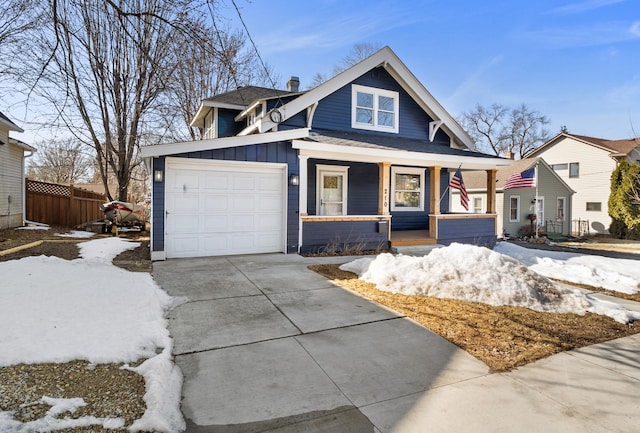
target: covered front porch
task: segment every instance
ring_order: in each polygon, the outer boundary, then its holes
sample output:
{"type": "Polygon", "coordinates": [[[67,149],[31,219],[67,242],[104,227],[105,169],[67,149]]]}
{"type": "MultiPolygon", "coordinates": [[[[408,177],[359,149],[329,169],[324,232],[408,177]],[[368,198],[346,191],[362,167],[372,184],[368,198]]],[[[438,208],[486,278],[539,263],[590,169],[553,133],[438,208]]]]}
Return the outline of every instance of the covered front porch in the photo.
{"type": "MultiPolygon", "coordinates": [[[[293,146],[299,150],[300,183],[299,211],[299,252],[359,250],[380,250],[398,246],[444,244],[455,242],[470,243],[493,246],[496,239],[496,165],[504,160],[485,155],[453,149],[451,153],[440,154],[390,149],[363,148],[295,139],[293,146]],[[482,170],[486,173],[488,197],[485,213],[449,213],[450,192],[448,185],[451,173],[460,167],[463,173],[482,170]],[[345,195],[357,193],[357,197],[349,196],[349,205],[346,200],[331,208],[332,215],[323,206],[322,190],[324,179],[322,170],[330,170],[345,183],[345,195]],[[400,187],[400,183],[412,185],[400,187]]],[[[505,166],[511,162],[504,159],[505,166]]]]}

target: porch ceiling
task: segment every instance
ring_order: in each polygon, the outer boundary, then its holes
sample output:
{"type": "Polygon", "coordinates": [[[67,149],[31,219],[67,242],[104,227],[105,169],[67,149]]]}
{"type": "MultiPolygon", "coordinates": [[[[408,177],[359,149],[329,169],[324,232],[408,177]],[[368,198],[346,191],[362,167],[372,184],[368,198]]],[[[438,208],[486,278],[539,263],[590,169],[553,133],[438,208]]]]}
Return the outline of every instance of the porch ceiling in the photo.
{"type": "Polygon", "coordinates": [[[293,140],[293,148],[300,150],[300,155],[312,158],[371,163],[389,162],[394,165],[417,166],[439,166],[443,168],[456,168],[460,167],[464,170],[486,170],[509,165],[514,161],[474,152],[461,150],[439,145],[435,145],[422,141],[397,138],[385,139],[394,141],[394,146],[371,142],[372,141],[381,141],[372,137],[371,141],[365,141],[314,134],[307,139],[301,140],[293,140]],[[417,146],[423,147],[425,151],[418,151],[417,146]]]}

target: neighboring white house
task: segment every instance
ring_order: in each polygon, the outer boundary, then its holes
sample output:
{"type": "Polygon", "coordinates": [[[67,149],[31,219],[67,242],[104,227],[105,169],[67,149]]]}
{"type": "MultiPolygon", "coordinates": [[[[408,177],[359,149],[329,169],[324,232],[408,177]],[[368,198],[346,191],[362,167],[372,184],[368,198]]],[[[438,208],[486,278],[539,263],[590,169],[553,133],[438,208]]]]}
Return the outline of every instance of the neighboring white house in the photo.
{"type": "Polygon", "coordinates": [[[573,198],[573,220],[574,232],[578,231],[578,220],[581,221],[580,235],[587,229],[589,234],[607,234],[611,221],[608,211],[608,201],[610,193],[610,177],[620,158],[626,158],[631,162],[640,162],[640,139],[609,140],[565,133],[561,133],[526,156],[531,157],[542,157],[565,182],[576,192],[573,198]]]}
{"type": "MultiPolygon", "coordinates": [[[[535,224],[545,230],[549,235],[558,234],[566,236],[571,234],[572,196],[574,192],[541,157],[514,161],[512,165],[498,168],[496,174],[496,212],[498,216],[496,223],[497,235],[502,235],[503,231],[513,236],[522,235],[525,228],[530,228],[531,221],[527,216],[536,214],[535,224]],[[537,187],[504,189],[507,178],[511,175],[523,172],[537,166],[537,187]]],[[[464,172],[463,178],[469,197],[469,208],[467,212],[461,205],[458,190],[452,190],[451,197],[451,208],[452,212],[486,213],[487,193],[486,177],[480,172],[464,172]]]]}
{"type": "Polygon", "coordinates": [[[25,173],[25,158],[29,157],[36,149],[16,139],[9,137],[10,132],[24,132],[0,111],[0,229],[16,227],[23,224],[25,208],[25,183],[24,179],[25,173]]]}

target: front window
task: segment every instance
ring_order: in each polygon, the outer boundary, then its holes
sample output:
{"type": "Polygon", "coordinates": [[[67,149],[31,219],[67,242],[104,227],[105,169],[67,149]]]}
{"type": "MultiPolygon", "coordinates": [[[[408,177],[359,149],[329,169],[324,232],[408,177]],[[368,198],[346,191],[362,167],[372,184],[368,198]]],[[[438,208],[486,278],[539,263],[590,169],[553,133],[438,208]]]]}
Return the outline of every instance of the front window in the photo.
{"type": "Polygon", "coordinates": [[[392,167],[392,195],[393,199],[392,206],[392,210],[401,211],[420,211],[424,210],[423,198],[424,196],[424,182],[425,170],[421,169],[401,167],[392,167]]]}
{"type": "Polygon", "coordinates": [[[510,196],[509,221],[512,222],[519,222],[520,220],[520,196],[510,196]]]}
{"type": "Polygon", "coordinates": [[[579,163],[575,162],[576,163],[570,163],[569,166],[569,177],[572,178],[578,178],[579,176],[579,163]]]}
{"type": "Polygon", "coordinates": [[[556,220],[559,221],[565,221],[566,209],[566,198],[564,197],[558,197],[557,200],[557,209],[556,220]]]}
{"type": "Polygon", "coordinates": [[[356,85],[352,85],[352,104],[353,108],[352,117],[352,128],[363,129],[398,133],[398,106],[399,96],[398,92],[356,85]]]}

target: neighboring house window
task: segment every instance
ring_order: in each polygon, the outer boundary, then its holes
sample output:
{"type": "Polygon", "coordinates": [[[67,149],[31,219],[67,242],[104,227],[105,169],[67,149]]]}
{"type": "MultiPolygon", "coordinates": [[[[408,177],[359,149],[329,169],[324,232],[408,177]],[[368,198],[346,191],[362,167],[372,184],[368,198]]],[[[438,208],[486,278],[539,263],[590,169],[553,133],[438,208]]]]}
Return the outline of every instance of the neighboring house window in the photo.
{"type": "Polygon", "coordinates": [[[545,208],[544,197],[542,196],[537,196],[536,199],[534,207],[537,221],[537,226],[539,227],[544,226],[545,222],[545,212],[544,214],[545,208]]]}
{"type": "Polygon", "coordinates": [[[317,215],[329,216],[347,215],[347,206],[348,166],[340,166],[316,165],[317,185],[317,215]]]}
{"type": "Polygon", "coordinates": [[[564,170],[568,169],[568,164],[566,163],[562,163],[564,164],[555,164],[551,165],[552,169],[556,171],[560,170],[564,170]]]}
{"type": "Polygon", "coordinates": [[[391,180],[392,200],[392,210],[401,211],[420,211],[424,210],[424,185],[425,169],[402,167],[392,167],[391,180]]]}
{"type": "Polygon", "coordinates": [[[601,202],[587,202],[586,205],[586,211],[601,211],[601,202]]]}
{"type": "Polygon", "coordinates": [[[572,178],[578,178],[579,176],[579,163],[575,162],[577,163],[570,163],[569,166],[569,177],[572,178]]]}
{"type": "Polygon", "coordinates": [[[559,221],[565,221],[566,215],[566,198],[564,197],[557,197],[557,207],[556,220],[559,221]]]}
{"type": "Polygon", "coordinates": [[[482,198],[480,197],[474,197],[473,200],[473,213],[482,213],[482,207],[483,209],[482,202],[482,198]]]}
{"type": "Polygon", "coordinates": [[[374,88],[357,85],[352,85],[352,128],[398,133],[398,117],[399,93],[397,92],[374,88]]]}
{"type": "Polygon", "coordinates": [[[520,196],[510,196],[509,207],[509,221],[512,222],[519,222],[520,220],[520,196]]]}

